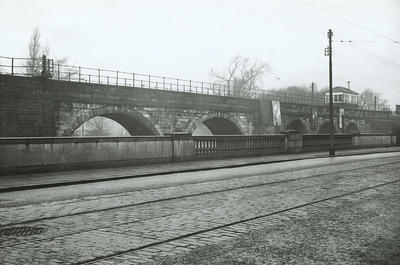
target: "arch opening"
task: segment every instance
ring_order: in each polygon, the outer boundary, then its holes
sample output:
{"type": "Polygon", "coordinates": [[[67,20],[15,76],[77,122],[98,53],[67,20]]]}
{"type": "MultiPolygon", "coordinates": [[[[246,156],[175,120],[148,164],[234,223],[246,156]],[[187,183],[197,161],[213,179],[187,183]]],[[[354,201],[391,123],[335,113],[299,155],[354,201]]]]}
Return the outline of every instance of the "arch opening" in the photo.
{"type": "MultiPolygon", "coordinates": [[[[318,131],[319,134],[329,134],[330,132],[330,125],[329,121],[325,122],[320,126],[320,127],[318,131]]],[[[333,132],[336,133],[336,129],[334,125],[333,128],[333,132]]]]}
{"type": "Polygon", "coordinates": [[[119,123],[109,118],[104,117],[100,116],[96,116],[92,118],[81,124],[78,128],[73,131],[72,135],[75,136],[130,136],[130,133],[119,123]]]}
{"type": "Polygon", "coordinates": [[[192,135],[195,136],[209,136],[213,135],[213,134],[207,126],[206,126],[202,123],[200,123],[193,132],[192,135]]]}
{"type": "Polygon", "coordinates": [[[76,136],[140,136],[159,135],[158,131],[150,123],[138,118],[125,114],[111,113],[96,116],[88,120],[81,124],[75,129],[74,129],[72,134],[76,136]]]}
{"type": "Polygon", "coordinates": [[[357,125],[353,122],[349,123],[345,129],[345,133],[358,133],[360,132],[357,125]]]}
{"type": "MultiPolygon", "coordinates": [[[[202,135],[214,135],[241,135],[242,133],[241,131],[235,123],[227,119],[218,117],[214,117],[206,120],[201,123],[208,129],[201,129],[204,134],[201,134],[202,135]]],[[[198,126],[194,132],[199,133],[195,131],[202,126],[198,126]]]]}
{"type": "Polygon", "coordinates": [[[287,129],[288,130],[294,130],[298,131],[302,133],[307,133],[308,131],[307,127],[306,127],[300,119],[294,119],[288,124],[287,129]]]}

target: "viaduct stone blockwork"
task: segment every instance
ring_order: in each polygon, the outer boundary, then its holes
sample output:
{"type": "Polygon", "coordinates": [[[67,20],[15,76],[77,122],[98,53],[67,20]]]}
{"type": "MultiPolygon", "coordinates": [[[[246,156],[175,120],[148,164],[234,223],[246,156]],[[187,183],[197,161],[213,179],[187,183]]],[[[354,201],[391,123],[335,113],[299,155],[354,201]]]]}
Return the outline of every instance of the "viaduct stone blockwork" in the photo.
{"type": "MultiPolygon", "coordinates": [[[[0,137],[37,136],[70,136],[80,125],[94,117],[101,116],[109,118],[119,123],[128,130],[131,135],[161,135],[174,132],[192,133],[202,124],[208,127],[212,133],[217,135],[238,134],[256,134],[277,133],[289,129],[299,130],[303,133],[326,133],[329,115],[327,106],[314,106],[281,102],[281,112],[282,124],[278,126],[272,124],[272,115],[271,102],[268,98],[252,99],[196,94],[141,88],[82,83],[35,78],[0,75],[0,137]]],[[[400,126],[399,121],[393,118],[390,112],[361,111],[356,109],[345,108],[344,125],[343,129],[338,128],[338,123],[335,118],[336,132],[391,132],[395,126],[400,126]]]]}

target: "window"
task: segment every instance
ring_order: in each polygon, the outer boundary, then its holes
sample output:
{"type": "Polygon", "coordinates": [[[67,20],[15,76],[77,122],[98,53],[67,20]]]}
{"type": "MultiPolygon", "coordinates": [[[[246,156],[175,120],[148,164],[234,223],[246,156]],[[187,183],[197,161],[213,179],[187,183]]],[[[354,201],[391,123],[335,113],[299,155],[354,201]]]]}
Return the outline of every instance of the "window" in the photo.
{"type": "Polygon", "coordinates": [[[339,96],[339,101],[337,102],[342,103],[344,102],[344,96],[345,95],[341,94],[339,96]]]}
{"type": "Polygon", "coordinates": [[[338,102],[339,98],[338,96],[340,95],[334,95],[334,97],[333,102],[336,103],[338,102]]]}
{"type": "Polygon", "coordinates": [[[357,104],[357,96],[356,95],[352,95],[351,98],[351,103],[353,104],[357,104]]]}

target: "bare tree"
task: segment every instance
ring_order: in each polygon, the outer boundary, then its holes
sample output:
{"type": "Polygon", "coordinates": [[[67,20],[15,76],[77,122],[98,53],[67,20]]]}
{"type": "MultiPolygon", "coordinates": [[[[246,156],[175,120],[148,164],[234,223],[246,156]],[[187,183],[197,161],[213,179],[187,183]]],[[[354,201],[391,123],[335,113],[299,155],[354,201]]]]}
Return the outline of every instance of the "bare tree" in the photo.
{"type": "MultiPolygon", "coordinates": [[[[42,58],[44,54],[48,58],[50,55],[50,49],[48,45],[43,46],[41,43],[41,35],[39,27],[36,26],[33,31],[30,40],[28,50],[28,59],[26,65],[26,74],[30,76],[40,76],[42,71],[42,58]]],[[[65,65],[67,62],[67,57],[62,57],[64,58],[49,59],[47,63],[50,64],[47,68],[47,76],[54,77],[60,79],[70,79],[77,74],[77,70],[65,65]]]]}
{"type": "Polygon", "coordinates": [[[381,93],[375,92],[371,89],[370,88],[366,88],[359,96],[359,105],[361,109],[368,110],[381,110],[388,109],[388,101],[382,97],[381,93]]]}
{"type": "Polygon", "coordinates": [[[211,81],[221,85],[227,88],[228,94],[232,95],[247,96],[255,96],[257,90],[261,84],[263,76],[269,69],[269,67],[267,63],[256,60],[252,60],[248,57],[236,56],[230,60],[228,67],[224,69],[221,73],[214,69],[211,69],[210,73],[211,81]]]}
{"type": "Polygon", "coordinates": [[[39,76],[41,73],[41,58],[43,55],[47,55],[49,51],[49,48],[47,47],[43,49],[41,43],[41,39],[40,41],[41,36],[40,31],[38,27],[35,27],[29,42],[28,55],[29,56],[26,65],[26,74],[32,76],[39,76]]]}
{"type": "Polygon", "coordinates": [[[84,134],[88,136],[109,136],[110,134],[109,129],[105,121],[105,118],[96,116],[87,122],[86,123],[86,127],[84,131],[84,134]]]}

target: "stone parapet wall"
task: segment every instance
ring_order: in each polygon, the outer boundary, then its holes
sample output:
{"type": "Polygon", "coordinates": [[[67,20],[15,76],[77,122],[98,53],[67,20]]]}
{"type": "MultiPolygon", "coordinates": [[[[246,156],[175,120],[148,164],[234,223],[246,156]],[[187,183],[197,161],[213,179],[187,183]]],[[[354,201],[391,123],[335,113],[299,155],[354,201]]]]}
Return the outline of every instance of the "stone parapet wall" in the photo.
{"type": "Polygon", "coordinates": [[[396,135],[384,134],[354,134],[352,138],[353,140],[353,146],[358,147],[366,147],[385,146],[391,146],[396,144],[396,135]]]}
{"type": "MultiPolygon", "coordinates": [[[[219,159],[231,157],[294,153],[329,150],[329,135],[302,135],[295,131],[289,131],[284,134],[270,135],[198,136],[182,133],[175,133],[164,136],[120,137],[44,137],[0,138],[0,174],[9,174],[81,169],[90,168],[98,168],[181,161],[208,159],[219,159]]],[[[369,147],[379,147],[396,145],[396,136],[389,134],[348,134],[346,135],[335,135],[335,149],[345,149],[369,147]]]]}
{"type": "Polygon", "coordinates": [[[62,170],[116,166],[167,162],[171,162],[173,157],[173,141],[172,137],[92,137],[76,138],[72,137],[42,138],[38,137],[32,138],[0,138],[0,173],[15,172],[28,172],[62,170]]]}

